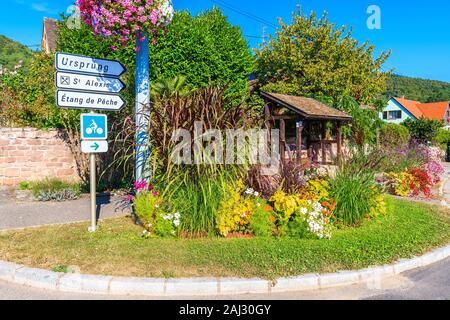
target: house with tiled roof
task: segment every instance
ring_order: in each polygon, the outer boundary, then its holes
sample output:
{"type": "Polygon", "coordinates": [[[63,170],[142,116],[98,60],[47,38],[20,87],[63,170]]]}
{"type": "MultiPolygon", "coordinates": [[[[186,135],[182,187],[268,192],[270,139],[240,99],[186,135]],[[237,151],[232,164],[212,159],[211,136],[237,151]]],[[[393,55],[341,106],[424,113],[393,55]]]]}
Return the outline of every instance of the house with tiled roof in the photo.
{"type": "Polygon", "coordinates": [[[48,54],[52,53],[56,50],[57,40],[57,20],[49,18],[44,18],[43,22],[42,41],[42,52],[44,52],[48,54]]]}
{"type": "Polygon", "coordinates": [[[387,107],[379,115],[382,120],[386,122],[399,124],[409,118],[416,120],[422,118],[444,121],[445,126],[450,127],[450,101],[427,103],[422,103],[418,101],[410,100],[403,97],[392,97],[389,101],[387,107]]]}

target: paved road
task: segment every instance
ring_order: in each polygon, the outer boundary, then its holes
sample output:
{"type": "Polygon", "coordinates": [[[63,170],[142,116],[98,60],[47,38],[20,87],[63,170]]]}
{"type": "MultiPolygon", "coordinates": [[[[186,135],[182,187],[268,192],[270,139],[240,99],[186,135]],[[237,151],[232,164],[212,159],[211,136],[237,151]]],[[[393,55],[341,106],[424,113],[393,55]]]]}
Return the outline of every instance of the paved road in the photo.
{"type": "MultiPolygon", "coordinates": [[[[207,299],[221,299],[226,300],[245,299],[252,300],[281,299],[288,300],[319,299],[323,300],[328,299],[346,300],[357,299],[374,299],[378,300],[385,299],[418,299],[422,300],[429,299],[450,299],[450,258],[425,268],[417,269],[391,278],[385,279],[378,283],[371,283],[340,287],[323,290],[283,293],[284,294],[258,295],[256,294],[212,297],[208,295],[207,299]]],[[[27,300],[62,300],[81,299],[86,300],[109,299],[133,299],[137,300],[148,299],[206,299],[203,297],[175,297],[165,298],[157,297],[88,295],[84,294],[63,293],[54,291],[37,289],[8,283],[0,281],[0,300],[14,300],[18,299],[27,300]]]]}
{"type": "MultiPolygon", "coordinates": [[[[28,227],[51,224],[66,223],[84,221],[89,221],[90,217],[90,202],[89,197],[84,196],[78,200],[62,202],[44,202],[22,201],[15,200],[3,194],[0,198],[0,230],[20,228],[28,227]]],[[[121,198],[97,197],[97,215],[99,219],[110,217],[126,215],[129,212],[116,209],[121,198]]]]}

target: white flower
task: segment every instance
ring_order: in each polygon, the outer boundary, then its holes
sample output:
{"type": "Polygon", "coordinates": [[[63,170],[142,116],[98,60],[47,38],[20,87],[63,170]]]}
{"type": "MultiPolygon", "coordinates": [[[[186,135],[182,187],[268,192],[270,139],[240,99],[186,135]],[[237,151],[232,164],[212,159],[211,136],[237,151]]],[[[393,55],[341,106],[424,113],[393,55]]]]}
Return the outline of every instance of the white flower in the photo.
{"type": "Polygon", "coordinates": [[[177,227],[180,225],[180,221],[178,220],[174,220],[173,222],[176,228],[177,227]]]}
{"type": "Polygon", "coordinates": [[[259,195],[259,193],[255,191],[254,194],[255,197],[258,197],[259,195]]]}
{"type": "Polygon", "coordinates": [[[171,1],[169,0],[167,0],[160,8],[160,12],[158,26],[166,26],[171,23],[172,20],[174,15],[174,9],[171,1]]]}
{"type": "Polygon", "coordinates": [[[181,216],[179,212],[176,212],[174,215],[174,216],[176,219],[180,219],[181,216]]]}
{"type": "Polygon", "coordinates": [[[158,208],[159,208],[159,205],[157,204],[153,207],[158,208]]]}
{"type": "Polygon", "coordinates": [[[308,212],[307,208],[302,207],[300,210],[301,214],[306,215],[308,212]]]}
{"type": "Polygon", "coordinates": [[[253,190],[255,189],[249,188],[244,192],[249,195],[253,195],[255,191],[253,190]]]}

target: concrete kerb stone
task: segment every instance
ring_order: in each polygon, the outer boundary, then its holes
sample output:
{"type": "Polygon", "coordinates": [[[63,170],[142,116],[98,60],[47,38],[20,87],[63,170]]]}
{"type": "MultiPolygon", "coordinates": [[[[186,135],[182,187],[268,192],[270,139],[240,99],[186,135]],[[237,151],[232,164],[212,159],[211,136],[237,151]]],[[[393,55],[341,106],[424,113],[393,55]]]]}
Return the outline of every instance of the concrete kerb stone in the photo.
{"type": "Polygon", "coordinates": [[[377,266],[356,271],[347,271],[325,274],[308,274],[296,277],[279,278],[273,282],[260,279],[220,278],[168,279],[148,278],[135,278],[89,275],[75,274],[64,274],[38,269],[28,268],[12,263],[0,261],[0,279],[11,282],[39,288],[52,289],[69,292],[75,292],[122,295],[165,296],[243,294],[256,293],[274,293],[294,291],[311,290],[343,285],[370,282],[375,284],[383,278],[428,265],[444,259],[450,256],[450,244],[449,246],[435,250],[420,257],[416,257],[407,260],[403,259],[392,265],[377,266]]]}
{"type": "Polygon", "coordinates": [[[62,291],[84,292],[91,293],[95,293],[108,294],[110,290],[110,283],[113,278],[112,276],[91,275],[77,274],[64,274],[59,280],[58,289],[62,291]]]}
{"type": "Polygon", "coordinates": [[[276,293],[293,291],[306,290],[312,290],[320,288],[319,281],[319,274],[306,274],[300,277],[289,277],[281,278],[277,279],[271,289],[272,293],[276,293]]]}
{"type": "Polygon", "coordinates": [[[172,295],[216,295],[220,293],[221,288],[221,284],[219,278],[200,278],[192,279],[184,278],[186,279],[179,278],[181,279],[167,279],[165,283],[165,290],[164,294],[169,296],[172,295]]]}
{"type": "Polygon", "coordinates": [[[13,263],[12,263],[0,261],[0,278],[1,280],[10,281],[14,281],[15,273],[18,269],[22,268],[24,267],[13,263]]]}
{"type": "Polygon", "coordinates": [[[54,290],[58,288],[57,287],[59,279],[63,274],[40,269],[22,267],[24,268],[18,268],[15,273],[14,280],[15,283],[43,289],[50,289],[54,290]]]}
{"type": "Polygon", "coordinates": [[[114,277],[110,283],[110,294],[132,295],[155,296],[163,296],[165,293],[165,279],[154,278],[154,279],[145,278],[129,277],[114,277]]]}

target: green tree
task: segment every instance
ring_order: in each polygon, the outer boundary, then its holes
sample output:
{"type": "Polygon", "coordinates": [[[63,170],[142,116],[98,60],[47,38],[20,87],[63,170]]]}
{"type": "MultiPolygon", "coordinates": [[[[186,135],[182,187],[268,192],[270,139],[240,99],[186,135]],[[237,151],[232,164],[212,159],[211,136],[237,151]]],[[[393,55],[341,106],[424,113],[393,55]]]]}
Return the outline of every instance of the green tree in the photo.
{"type": "Polygon", "coordinates": [[[334,24],[330,23],[326,15],[319,18],[313,13],[308,17],[302,16],[300,9],[298,11],[293,13],[293,20],[291,24],[286,24],[280,20],[281,28],[270,40],[259,49],[255,51],[257,62],[257,74],[265,90],[298,95],[319,95],[331,97],[335,100],[342,96],[352,96],[358,103],[370,104],[384,92],[387,78],[390,72],[382,72],[381,68],[391,53],[383,52],[379,57],[374,59],[374,46],[368,43],[360,44],[352,36],[352,31],[347,31],[345,26],[337,29],[334,24]]]}
{"type": "Polygon", "coordinates": [[[160,35],[156,43],[150,47],[150,61],[154,79],[171,79],[179,75],[186,76],[186,84],[198,88],[202,88],[211,84],[229,87],[224,94],[231,96],[234,100],[241,101],[249,95],[248,83],[250,74],[254,71],[254,60],[246,42],[239,27],[231,25],[218,7],[210,10],[193,17],[186,11],[177,13],[167,32],[160,35]]]}

